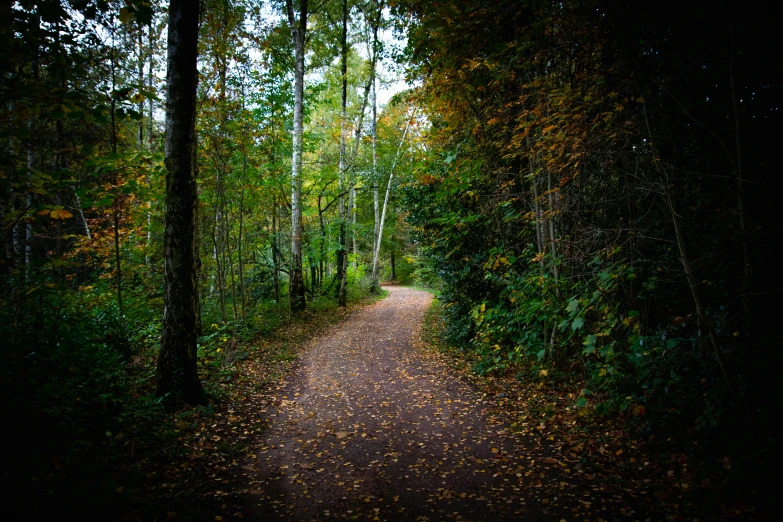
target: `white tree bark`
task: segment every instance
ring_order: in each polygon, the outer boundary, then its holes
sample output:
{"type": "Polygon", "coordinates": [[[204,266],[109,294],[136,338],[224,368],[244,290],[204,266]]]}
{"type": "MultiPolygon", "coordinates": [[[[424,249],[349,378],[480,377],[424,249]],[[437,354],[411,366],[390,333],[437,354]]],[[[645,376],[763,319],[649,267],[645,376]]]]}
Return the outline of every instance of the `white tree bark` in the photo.
{"type": "Polygon", "coordinates": [[[341,45],[341,83],[342,87],[341,100],[340,131],[339,162],[339,211],[340,227],[338,266],[340,277],[340,283],[338,299],[339,306],[347,306],[347,269],[348,265],[347,215],[348,208],[346,208],[344,190],[346,171],[346,147],[345,130],[347,103],[347,61],[348,57],[347,38],[347,31],[348,11],[347,0],[343,0],[343,11],[341,45]]]}
{"type": "Polygon", "coordinates": [[[358,258],[356,227],[357,223],[357,212],[356,191],[354,183],[351,181],[349,196],[349,206],[350,206],[352,215],[351,224],[352,249],[354,258],[353,261],[354,272],[357,268],[358,258]]]}
{"type": "Polygon", "coordinates": [[[395,168],[410,127],[411,122],[415,117],[415,109],[412,115],[407,120],[406,125],[391,168],[389,176],[380,220],[378,226],[377,240],[374,247],[373,258],[373,274],[377,274],[380,249],[381,244],[389,197],[395,168]]]}
{"type": "Polygon", "coordinates": [[[305,39],[308,5],[307,0],[301,0],[298,22],[294,14],[292,0],[286,0],[287,15],[293,40],[295,45],[295,87],[292,144],[292,194],[291,198],[292,218],[291,268],[290,279],[290,306],[293,311],[303,310],[305,306],[304,284],[302,270],[302,245],[303,227],[302,223],[301,194],[303,115],[303,107],[305,39]]]}
{"type": "Polygon", "coordinates": [[[374,214],[373,254],[372,265],[372,288],[377,288],[379,283],[377,269],[378,265],[375,245],[378,244],[380,218],[379,209],[379,196],[377,174],[377,103],[376,80],[374,77],[372,86],[373,94],[372,119],[372,136],[373,184],[372,188],[373,192],[374,214]]]}

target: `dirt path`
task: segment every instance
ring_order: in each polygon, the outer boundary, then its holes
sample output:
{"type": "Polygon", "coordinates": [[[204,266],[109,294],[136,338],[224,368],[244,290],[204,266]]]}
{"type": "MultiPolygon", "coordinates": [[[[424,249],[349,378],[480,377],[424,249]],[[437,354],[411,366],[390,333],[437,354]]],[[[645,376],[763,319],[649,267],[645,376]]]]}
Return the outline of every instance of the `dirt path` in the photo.
{"type": "Polygon", "coordinates": [[[569,485],[558,461],[541,455],[542,447],[511,435],[503,420],[493,415],[488,400],[451,372],[444,361],[418,344],[420,323],[432,299],[427,293],[391,285],[389,297],[363,309],[329,335],[316,340],[303,351],[301,364],[289,380],[254,460],[245,464],[247,483],[246,518],[261,520],[319,520],[342,519],[371,520],[532,520],[552,518],[551,508],[571,496],[569,504],[579,506],[576,489],[569,485]],[[562,497],[541,498],[541,493],[554,491],[562,497]]]}

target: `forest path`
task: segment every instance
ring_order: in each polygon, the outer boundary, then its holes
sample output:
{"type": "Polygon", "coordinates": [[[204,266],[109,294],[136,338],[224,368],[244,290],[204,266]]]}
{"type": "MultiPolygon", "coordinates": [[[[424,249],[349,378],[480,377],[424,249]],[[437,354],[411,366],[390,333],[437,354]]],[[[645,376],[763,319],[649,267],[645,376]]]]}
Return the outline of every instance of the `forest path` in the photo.
{"type": "Polygon", "coordinates": [[[531,449],[509,431],[502,418],[492,413],[489,401],[453,372],[442,358],[419,342],[421,322],[433,298],[429,293],[389,285],[389,297],[364,308],[329,335],[316,339],[303,349],[301,362],[283,389],[277,411],[270,413],[270,425],[253,460],[244,466],[248,483],[245,516],[257,520],[491,520],[548,519],[549,499],[537,499],[542,492],[554,490],[571,497],[556,465],[529,471],[541,446],[531,449]]]}

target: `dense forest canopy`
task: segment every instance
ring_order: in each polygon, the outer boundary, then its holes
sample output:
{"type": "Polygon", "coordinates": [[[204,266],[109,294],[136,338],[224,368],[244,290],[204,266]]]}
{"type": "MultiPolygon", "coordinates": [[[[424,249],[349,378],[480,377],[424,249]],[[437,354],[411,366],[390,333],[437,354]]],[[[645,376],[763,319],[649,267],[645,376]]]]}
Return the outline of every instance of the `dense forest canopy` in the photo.
{"type": "Polygon", "coordinates": [[[166,3],[155,0],[46,0],[6,2],[0,9],[0,160],[2,416],[26,420],[16,431],[9,469],[36,481],[69,462],[94,470],[133,457],[133,443],[161,436],[168,411],[218,398],[238,361],[250,355],[227,347],[256,338],[311,310],[331,310],[379,290],[380,281],[415,283],[434,291],[442,304],[445,339],[473,357],[475,371],[574,391],[571,407],[585,415],[627,418],[627,430],[641,437],[699,438],[709,459],[735,448],[753,462],[776,455],[773,406],[780,400],[777,306],[783,287],[776,256],[782,224],[777,208],[783,186],[776,167],[783,94],[783,65],[773,43],[781,18],[771,2],[698,0],[679,5],[602,0],[570,1],[389,0],[208,0],[166,3]],[[193,47],[169,22],[184,15],[193,47]],[[394,93],[404,75],[408,88],[394,93]]]}

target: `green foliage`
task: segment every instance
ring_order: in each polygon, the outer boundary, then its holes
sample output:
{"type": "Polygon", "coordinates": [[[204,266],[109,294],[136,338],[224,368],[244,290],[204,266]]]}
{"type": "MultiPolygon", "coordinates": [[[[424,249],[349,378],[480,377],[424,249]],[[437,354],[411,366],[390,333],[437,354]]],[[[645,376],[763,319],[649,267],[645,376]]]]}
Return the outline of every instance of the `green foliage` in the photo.
{"type": "Polygon", "coordinates": [[[30,297],[22,311],[3,306],[0,316],[7,327],[4,331],[4,349],[1,355],[3,368],[7,370],[0,386],[3,396],[3,413],[7,418],[24,419],[13,432],[14,460],[9,467],[25,478],[45,477],[52,462],[28,462],[30,454],[52,459],[57,466],[68,466],[76,470],[99,467],[111,462],[116,454],[124,452],[141,437],[154,437],[162,428],[162,407],[147,394],[136,395],[138,389],[129,370],[130,344],[114,304],[83,309],[84,302],[64,295],[54,290],[47,290],[30,297]]]}
{"type": "Polygon", "coordinates": [[[440,292],[441,288],[441,281],[438,276],[438,272],[437,268],[433,263],[431,258],[424,256],[409,257],[414,269],[411,274],[411,278],[415,286],[436,293],[440,292]]]}
{"type": "MultiPolygon", "coordinates": [[[[426,136],[427,154],[417,165],[403,191],[423,278],[438,280],[447,341],[481,357],[474,370],[484,373],[513,371],[522,378],[583,381],[595,395],[577,400],[576,407],[626,416],[640,429],[713,430],[744,405],[731,398],[729,381],[763,395],[742,372],[749,343],[759,342],[764,323],[752,320],[767,312],[759,299],[754,306],[742,289],[753,271],[745,262],[764,263],[750,251],[736,212],[763,215],[759,208],[738,210],[748,192],[737,192],[735,151],[718,146],[737,140],[719,120],[727,116],[716,104],[704,105],[704,92],[730,106],[729,91],[713,92],[711,85],[723,83],[705,66],[698,71],[687,68],[694,55],[686,46],[673,47],[670,29],[655,29],[655,44],[636,38],[632,20],[641,15],[655,28],[660,21],[656,7],[629,9],[613,4],[567,2],[553,8],[499,1],[490,7],[473,2],[435,4],[413,1],[402,7],[414,15],[407,52],[423,84],[420,93],[430,125],[426,136]],[[711,342],[705,322],[694,312],[696,294],[717,338],[711,342]],[[667,71],[671,92],[658,89],[661,79],[650,71],[667,71]],[[690,256],[693,282],[688,283],[683,271],[682,256],[690,256]],[[633,50],[617,50],[617,35],[627,36],[633,50]],[[726,362],[728,377],[721,377],[716,351],[726,362]],[[492,27],[492,39],[476,39],[473,35],[492,27]],[[564,50],[579,47],[577,55],[564,50]]],[[[740,111],[733,116],[760,139],[767,125],[740,111]]],[[[709,40],[724,43],[727,35],[709,30],[709,40]]],[[[686,26],[678,26],[678,38],[688,39],[686,26]]]]}

